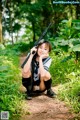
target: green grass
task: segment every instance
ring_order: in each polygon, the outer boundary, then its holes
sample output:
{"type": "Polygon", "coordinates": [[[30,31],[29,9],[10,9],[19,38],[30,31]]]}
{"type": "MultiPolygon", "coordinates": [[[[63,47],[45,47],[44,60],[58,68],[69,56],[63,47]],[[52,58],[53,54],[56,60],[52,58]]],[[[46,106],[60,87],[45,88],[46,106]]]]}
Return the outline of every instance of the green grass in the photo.
{"type": "Polygon", "coordinates": [[[70,60],[69,60],[65,62],[60,62],[69,54],[63,53],[65,54],[61,54],[55,55],[52,51],[51,56],[53,60],[52,59],[52,64],[50,68],[50,71],[52,76],[53,82],[53,86],[60,85],[61,87],[59,89],[59,93],[58,91],[59,97],[60,99],[66,101],[68,105],[72,108],[72,111],[76,112],[74,113],[79,113],[80,111],[80,61],[76,64],[75,65],[75,60],[73,56],[70,60]]]}
{"type": "Polygon", "coordinates": [[[19,88],[21,84],[21,71],[19,65],[20,67],[19,62],[19,55],[18,57],[19,54],[15,52],[17,51],[10,49],[12,48],[7,48],[7,49],[5,48],[4,50],[0,50],[0,111],[9,111],[10,116],[11,120],[13,118],[11,118],[13,114],[19,115],[21,113],[22,105],[22,101],[23,97],[19,90],[19,88]]]}

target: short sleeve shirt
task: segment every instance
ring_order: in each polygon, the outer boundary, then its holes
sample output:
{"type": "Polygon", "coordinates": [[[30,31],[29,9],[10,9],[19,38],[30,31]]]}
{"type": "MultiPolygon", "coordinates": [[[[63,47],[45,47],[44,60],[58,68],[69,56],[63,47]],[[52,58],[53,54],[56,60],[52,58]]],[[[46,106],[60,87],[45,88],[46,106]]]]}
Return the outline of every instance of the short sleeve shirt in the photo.
{"type": "MultiPolygon", "coordinates": [[[[35,59],[34,64],[33,68],[34,66],[34,70],[33,77],[34,81],[38,81],[39,79],[39,61],[38,63],[35,59]]],[[[46,58],[41,61],[43,61],[43,65],[44,69],[48,71],[51,64],[52,59],[49,57],[46,58]]],[[[27,61],[29,57],[30,53],[29,52],[25,60],[21,66],[21,68],[23,68],[27,61]]],[[[31,65],[31,72],[32,70],[32,63],[31,65]]]]}
{"type": "MultiPolygon", "coordinates": [[[[39,62],[35,61],[34,62],[34,70],[33,77],[34,81],[35,81],[39,80],[39,62]]],[[[44,69],[48,71],[51,64],[52,59],[50,57],[46,57],[48,58],[43,59],[43,65],[44,69]]]]}

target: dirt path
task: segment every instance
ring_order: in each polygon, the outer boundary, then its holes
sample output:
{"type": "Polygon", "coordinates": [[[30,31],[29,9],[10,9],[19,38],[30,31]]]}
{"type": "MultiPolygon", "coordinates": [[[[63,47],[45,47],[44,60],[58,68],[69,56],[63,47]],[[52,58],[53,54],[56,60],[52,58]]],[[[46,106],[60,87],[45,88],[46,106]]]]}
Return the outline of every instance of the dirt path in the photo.
{"type": "MultiPolygon", "coordinates": [[[[57,98],[50,98],[46,96],[46,93],[43,93],[45,94],[35,97],[32,98],[34,99],[27,101],[29,100],[24,100],[24,104],[23,109],[27,110],[31,113],[28,115],[22,115],[20,119],[21,120],[73,120],[74,116],[70,111],[69,109],[65,104],[65,103],[57,99],[59,98],[55,97],[57,98]]],[[[57,93],[59,86],[55,87],[51,88],[57,93]]],[[[20,60],[20,64],[24,61],[25,57],[21,57],[20,60]]],[[[25,92],[25,88],[22,86],[21,88],[22,92],[25,92]]]]}

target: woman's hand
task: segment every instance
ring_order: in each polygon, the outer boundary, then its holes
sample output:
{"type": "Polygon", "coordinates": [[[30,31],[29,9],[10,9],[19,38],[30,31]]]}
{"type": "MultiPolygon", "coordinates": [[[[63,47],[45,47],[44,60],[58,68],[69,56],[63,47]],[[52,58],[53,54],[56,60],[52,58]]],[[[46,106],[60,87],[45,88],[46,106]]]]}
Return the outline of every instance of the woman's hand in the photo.
{"type": "Polygon", "coordinates": [[[33,47],[30,52],[31,54],[35,55],[37,51],[37,48],[35,47],[33,47]]]}
{"type": "Polygon", "coordinates": [[[40,59],[41,57],[43,59],[48,57],[50,55],[48,54],[49,53],[40,55],[40,59]]]}

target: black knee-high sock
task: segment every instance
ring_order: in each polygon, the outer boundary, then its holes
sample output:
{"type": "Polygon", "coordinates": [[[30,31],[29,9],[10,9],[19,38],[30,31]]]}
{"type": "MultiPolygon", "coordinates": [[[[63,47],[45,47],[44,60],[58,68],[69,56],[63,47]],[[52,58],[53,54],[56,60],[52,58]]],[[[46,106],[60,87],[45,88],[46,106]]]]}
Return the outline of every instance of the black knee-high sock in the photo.
{"type": "Polygon", "coordinates": [[[22,78],[22,82],[23,86],[27,89],[27,93],[30,94],[32,90],[32,86],[31,77],[27,78],[22,78]]]}
{"type": "Polygon", "coordinates": [[[50,90],[51,89],[52,79],[48,79],[50,80],[44,81],[44,85],[45,84],[47,90],[50,90]]]}
{"type": "Polygon", "coordinates": [[[56,95],[51,88],[52,80],[53,79],[48,79],[50,80],[44,81],[47,91],[47,95],[50,97],[54,97],[56,95]]]}

